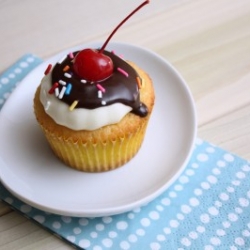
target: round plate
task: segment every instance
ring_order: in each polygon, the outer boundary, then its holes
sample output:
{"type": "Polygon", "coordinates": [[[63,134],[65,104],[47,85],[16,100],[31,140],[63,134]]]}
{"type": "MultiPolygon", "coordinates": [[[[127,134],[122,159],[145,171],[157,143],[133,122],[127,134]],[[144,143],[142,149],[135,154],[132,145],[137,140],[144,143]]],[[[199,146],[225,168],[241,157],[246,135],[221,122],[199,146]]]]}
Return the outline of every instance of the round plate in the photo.
{"type": "Polygon", "coordinates": [[[143,144],[138,154],[128,163],[119,169],[102,173],[85,173],[74,170],[66,166],[57,159],[51,151],[35,119],[33,112],[33,97],[44,71],[49,63],[55,63],[66,53],[88,47],[96,48],[100,47],[100,43],[92,43],[65,51],[43,63],[30,73],[19,85],[7,101],[0,113],[0,178],[5,187],[17,197],[28,204],[45,211],[63,215],[93,217],[111,215],[131,210],[147,203],[162,193],[178,176],[185,166],[192,151],[196,130],[195,112],[193,100],[185,82],[176,70],[165,60],[149,50],[123,43],[110,43],[107,49],[114,50],[118,54],[123,54],[125,59],[133,61],[147,72],[151,76],[155,88],[156,102],[143,144]]]}

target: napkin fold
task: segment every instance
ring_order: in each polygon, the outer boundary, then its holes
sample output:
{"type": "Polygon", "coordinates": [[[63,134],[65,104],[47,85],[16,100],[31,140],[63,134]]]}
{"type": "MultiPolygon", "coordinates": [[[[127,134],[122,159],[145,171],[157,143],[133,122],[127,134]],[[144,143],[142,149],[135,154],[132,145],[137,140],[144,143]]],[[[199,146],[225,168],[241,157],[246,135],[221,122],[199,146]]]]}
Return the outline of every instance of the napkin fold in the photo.
{"type": "MultiPolygon", "coordinates": [[[[115,249],[130,250],[149,249],[155,250],[162,249],[181,250],[185,249],[200,250],[228,249],[232,250],[243,249],[250,249],[250,162],[201,139],[197,138],[191,158],[183,171],[174,183],[162,194],[147,205],[122,214],[97,218],[77,218],[47,213],[22,202],[6,190],[0,182],[0,199],[24,215],[67,242],[79,249],[94,250],[115,249]]],[[[20,58],[16,63],[0,76],[0,108],[18,83],[33,69],[43,61],[30,53],[20,58]]]]}

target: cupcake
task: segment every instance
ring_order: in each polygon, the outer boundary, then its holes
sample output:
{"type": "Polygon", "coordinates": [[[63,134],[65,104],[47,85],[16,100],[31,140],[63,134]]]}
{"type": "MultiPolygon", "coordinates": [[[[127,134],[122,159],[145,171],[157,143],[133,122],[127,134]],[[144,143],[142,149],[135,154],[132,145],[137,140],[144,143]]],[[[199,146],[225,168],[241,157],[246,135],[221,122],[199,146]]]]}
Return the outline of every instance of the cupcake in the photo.
{"type": "Polygon", "coordinates": [[[45,136],[55,155],[67,165],[75,169],[86,172],[101,172],[115,169],[123,165],[133,158],[140,148],[145,135],[148,122],[153,108],[155,96],[152,81],[147,73],[133,62],[125,61],[114,53],[105,50],[106,42],[101,49],[85,49],[70,53],[57,62],[54,66],[48,65],[43,78],[35,93],[34,102],[34,112],[37,120],[45,136]]]}

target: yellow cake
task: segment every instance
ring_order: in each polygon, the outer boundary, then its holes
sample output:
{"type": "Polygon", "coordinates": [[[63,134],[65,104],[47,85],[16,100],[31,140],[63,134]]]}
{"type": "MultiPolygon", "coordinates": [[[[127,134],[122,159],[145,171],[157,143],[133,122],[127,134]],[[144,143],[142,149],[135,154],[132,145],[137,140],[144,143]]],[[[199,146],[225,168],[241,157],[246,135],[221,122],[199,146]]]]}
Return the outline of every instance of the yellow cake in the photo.
{"type": "Polygon", "coordinates": [[[53,67],[49,65],[41,82],[35,94],[34,101],[34,110],[36,118],[42,129],[55,155],[67,165],[75,169],[87,172],[101,172],[115,169],[123,165],[136,155],[142,144],[145,134],[148,122],[153,108],[155,96],[152,81],[146,72],[133,63],[125,61],[113,53],[105,51],[104,54],[112,59],[114,65],[114,69],[111,76],[101,81],[87,80],[81,78],[74,70],[74,62],[80,51],[68,54],[53,67]]]}

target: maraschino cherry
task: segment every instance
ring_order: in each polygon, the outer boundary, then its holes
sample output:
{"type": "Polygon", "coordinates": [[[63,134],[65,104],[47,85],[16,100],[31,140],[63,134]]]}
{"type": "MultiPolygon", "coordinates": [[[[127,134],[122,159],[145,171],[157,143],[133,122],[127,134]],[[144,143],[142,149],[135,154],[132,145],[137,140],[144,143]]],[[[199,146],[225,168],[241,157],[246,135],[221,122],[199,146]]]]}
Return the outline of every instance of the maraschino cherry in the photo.
{"type": "Polygon", "coordinates": [[[79,52],[76,56],[74,60],[73,67],[74,72],[80,77],[88,81],[96,82],[97,81],[101,81],[106,79],[112,75],[114,68],[111,58],[103,54],[103,52],[107,45],[110,40],[116,32],[131,16],[145,5],[149,3],[149,0],[148,0],[146,1],[145,1],[140,5],[125,18],[113,31],[107,39],[103,45],[100,50],[90,49],[85,49],[79,52]]]}

